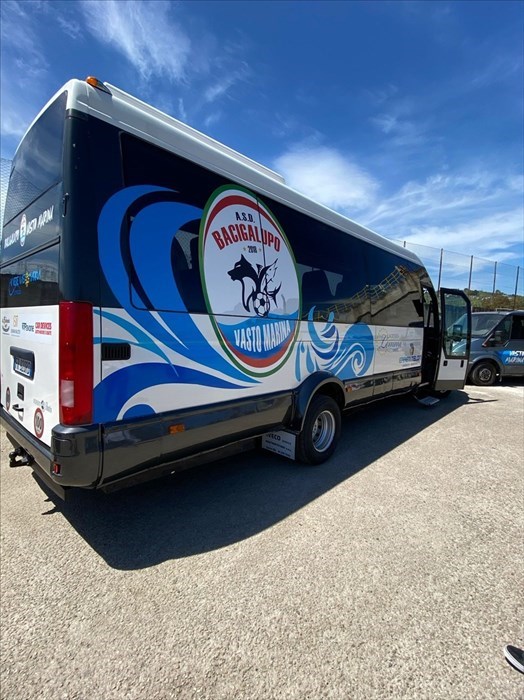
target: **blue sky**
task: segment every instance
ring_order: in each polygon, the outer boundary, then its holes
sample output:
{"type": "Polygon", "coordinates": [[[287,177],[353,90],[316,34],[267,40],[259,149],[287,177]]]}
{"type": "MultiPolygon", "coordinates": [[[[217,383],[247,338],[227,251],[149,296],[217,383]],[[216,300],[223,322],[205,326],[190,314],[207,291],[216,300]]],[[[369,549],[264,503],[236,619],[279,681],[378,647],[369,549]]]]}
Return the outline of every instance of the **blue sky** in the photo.
{"type": "Polygon", "coordinates": [[[2,0],[1,7],[2,56],[1,71],[1,157],[11,159],[19,139],[40,107],[69,78],[93,75],[114,84],[283,174],[288,184],[390,238],[447,249],[513,265],[523,265],[523,52],[524,4],[519,2],[394,2],[318,2],[240,1],[182,2],[106,0],[43,2],[2,0]]]}

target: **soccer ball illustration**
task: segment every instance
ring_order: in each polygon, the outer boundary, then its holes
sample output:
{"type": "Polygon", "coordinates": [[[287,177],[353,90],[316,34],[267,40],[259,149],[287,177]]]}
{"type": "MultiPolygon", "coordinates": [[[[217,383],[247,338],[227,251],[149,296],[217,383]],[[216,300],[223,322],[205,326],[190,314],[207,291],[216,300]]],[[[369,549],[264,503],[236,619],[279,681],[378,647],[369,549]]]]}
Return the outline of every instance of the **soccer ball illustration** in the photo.
{"type": "Polygon", "coordinates": [[[268,295],[261,292],[257,292],[253,299],[253,308],[257,316],[264,317],[269,313],[270,307],[270,301],[268,295]]]}

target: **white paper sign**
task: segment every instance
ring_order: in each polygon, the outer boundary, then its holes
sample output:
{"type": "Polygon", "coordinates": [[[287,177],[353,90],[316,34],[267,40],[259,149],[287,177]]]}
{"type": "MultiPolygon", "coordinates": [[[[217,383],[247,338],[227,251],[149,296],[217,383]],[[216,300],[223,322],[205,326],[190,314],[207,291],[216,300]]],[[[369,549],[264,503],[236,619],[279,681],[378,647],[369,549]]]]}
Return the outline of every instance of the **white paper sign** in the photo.
{"type": "Polygon", "coordinates": [[[290,459],[295,459],[296,435],[285,431],[279,431],[265,434],[262,439],[262,447],[267,450],[290,459]]]}

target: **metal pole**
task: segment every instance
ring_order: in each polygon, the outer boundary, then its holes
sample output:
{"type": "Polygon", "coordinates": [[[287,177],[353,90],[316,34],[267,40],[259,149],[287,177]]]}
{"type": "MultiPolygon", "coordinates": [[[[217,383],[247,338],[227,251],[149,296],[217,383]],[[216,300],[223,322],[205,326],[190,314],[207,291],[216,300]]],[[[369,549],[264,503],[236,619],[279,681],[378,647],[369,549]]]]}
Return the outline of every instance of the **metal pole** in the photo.
{"type": "Polygon", "coordinates": [[[516,278],[515,287],[514,300],[514,304],[513,309],[516,309],[517,300],[518,284],[520,267],[518,265],[517,267],[516,278]]]}
{"type": "Polygon", "coordinates": [[[440,254],[439,273],[437,290],[440,290],[441,279],[442,273],[443,251],[443,249],[441,248],[440,254]]]}
{"type": "Polygon", "coordinates": [[[492,291],[493,296],[494,296],[496,288],[496,284],[497,266],[497,261],[495,261],[494,266],[494,274],[493,289],[493,293],[492,291]]]}
{"type": "Polygon", "coordinates": [[[468,290],[471,291],[472,274],[473,266],[473,260],[474,258],[472,254],[470,264],[470,268],[468,284],[468,290]]]}

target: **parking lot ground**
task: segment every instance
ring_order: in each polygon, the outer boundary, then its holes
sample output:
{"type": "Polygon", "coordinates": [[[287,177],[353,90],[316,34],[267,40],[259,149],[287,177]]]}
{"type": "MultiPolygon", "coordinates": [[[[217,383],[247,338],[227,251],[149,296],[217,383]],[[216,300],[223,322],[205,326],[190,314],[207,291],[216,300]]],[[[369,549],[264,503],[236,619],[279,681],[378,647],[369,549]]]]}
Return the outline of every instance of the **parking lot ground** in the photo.
{"type": "Polygon", "coordinates": [[[114,494],[76,492],[65,504],[48,498],[26,468],[7,467],[8,442],[1,432],[1,695],[2,699],[207,699],[211,700],[344,699],[510,700],[524,698],[524,677],[504,662],[503,647],[507,642],[523,647],[524,511],[523,469],[524,441],[524,389],[522,382],[487,388],[467,387],[427,410],[408,397],[377,404],[344,417],[342,441],[334,458],[321,467],[305,468],[270,454],[256,452],[114,494]]]}

